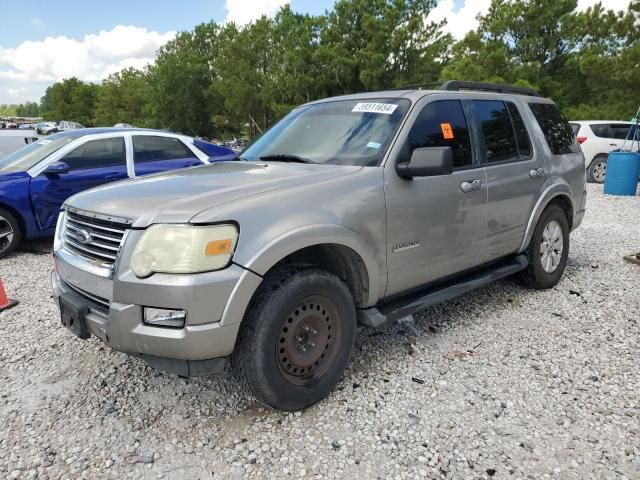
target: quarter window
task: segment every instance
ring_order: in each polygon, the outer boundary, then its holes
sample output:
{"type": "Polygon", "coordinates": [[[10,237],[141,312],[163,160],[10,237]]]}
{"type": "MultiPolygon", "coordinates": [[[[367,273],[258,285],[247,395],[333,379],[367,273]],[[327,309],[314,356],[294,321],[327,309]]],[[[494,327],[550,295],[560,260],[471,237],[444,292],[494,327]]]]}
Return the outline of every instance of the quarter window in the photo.
{"type": "Polygon", "coordinates": [[[75,170],[115,166],[126,166],[125,146],[123,137],[111,138],[89,141],[74,150],[60,160],[67,164],[71,170],[75,170]]]}
{"type": "Polygon", "coordinates": [[[460,101],[454,100],[444,100],[430,103],[423,108],[411,129],[408,138],[411,151],[417,148],[450,146],[453,153],[454,168],[464,168],[472,165],[471,141],[465,116],[460,101]]]}
{"type": "Polygon", "coordinates": [[[579,152],[579,148],[575,140],[575,136],[573,130],[566,119],[555,104],[545,103],[528,103],[543,133],[553,155],[559,155],[579,152]]]}
{"type": "Polygon", "coordinates": [[[136,163],[182,159],[197,158],[192,151],[187,148],[178,138],[144,135],[133,135],[134,161],[136,163]]]}

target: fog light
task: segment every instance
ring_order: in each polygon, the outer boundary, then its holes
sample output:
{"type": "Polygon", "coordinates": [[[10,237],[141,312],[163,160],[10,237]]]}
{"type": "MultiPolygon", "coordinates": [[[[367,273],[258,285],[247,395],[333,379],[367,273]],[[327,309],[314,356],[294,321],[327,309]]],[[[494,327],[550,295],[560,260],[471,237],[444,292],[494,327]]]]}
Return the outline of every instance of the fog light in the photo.
{"type": "Polygon", "coordinates": [[[184,327],[186,318],[186,311],[184,310],[164,309],[148,307],[144,307],[144,323],[149,325],[167,327],[180,328],[184,327]]]}

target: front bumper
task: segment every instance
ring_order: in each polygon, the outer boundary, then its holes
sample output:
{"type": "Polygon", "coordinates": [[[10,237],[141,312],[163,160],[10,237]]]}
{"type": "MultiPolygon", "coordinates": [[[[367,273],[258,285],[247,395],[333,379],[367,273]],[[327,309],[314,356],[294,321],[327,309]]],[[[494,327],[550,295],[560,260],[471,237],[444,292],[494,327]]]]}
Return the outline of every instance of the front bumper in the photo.
{"type": "Polygon", "coordinates": [[[228,356],[233,351],[242,318],[233,300],[239,296],[247,297],[247,285],[254,287],[261,281],[260,277],[236,265],[221,271],[194,275],[156,275],[144,280],[136,279],[127,268],[113,279],[89,272],[74,263],[60,250],[54,252],[56,269],[51,276],[54,297],[57,304],[61,295],[78,296],[89,302],[90,312],[85,316],[88,332],[114,349],[146,359],[154,367],[187,376],[204,375],[220,369],[221,363],[213,360],[228,356]],[[170,328],[147,325],[143,321],[143,306],[182,309],[187,312],[185,328],[170,328]],[[92,297],[105,302],[108,306],[102,310],[99,303],[92,302],[92,297]]]}

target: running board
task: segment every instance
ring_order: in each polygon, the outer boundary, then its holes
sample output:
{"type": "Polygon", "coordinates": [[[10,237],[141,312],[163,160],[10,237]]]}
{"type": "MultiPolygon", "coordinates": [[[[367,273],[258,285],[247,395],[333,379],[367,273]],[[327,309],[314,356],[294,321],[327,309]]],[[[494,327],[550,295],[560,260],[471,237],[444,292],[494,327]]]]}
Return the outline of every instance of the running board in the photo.
{"type": "Polygon", "coordinates": [[[439,303],[447,301],[526,269],[529,264],[525,255],[518,255],[490,266],[474,273],[460,277],[460,279],[451,281],[439,286],[417,292],[370,308],[358,310],[358,322],[371,327],[378,327],[388,321],[399,320],[417,311],[439,303]]]}

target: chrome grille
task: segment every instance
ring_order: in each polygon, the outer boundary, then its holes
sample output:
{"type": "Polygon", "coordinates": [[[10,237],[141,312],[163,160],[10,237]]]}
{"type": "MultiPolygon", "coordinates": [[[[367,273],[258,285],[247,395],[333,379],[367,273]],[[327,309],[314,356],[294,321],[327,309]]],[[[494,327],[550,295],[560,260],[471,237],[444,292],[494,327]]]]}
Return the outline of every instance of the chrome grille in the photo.
{"type": "Polygon", "coordinates": [[[88,305],[89,311],[104,318],[108,318],[110,304],[109,300],[90,293],[76,286],[66,282],[65,281],[65,285],[71,290],[80,296],[87,301],[88,305]]]}
{"type": "Polygon", "coordinates": [[[123,238],[128,228],[127,224],[104,220],[83,215],[67,210],[63,237],[66,247],[75,253],[106,266],[112,265],[115,261],[123,238]]]}

